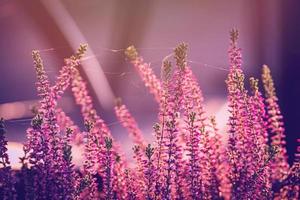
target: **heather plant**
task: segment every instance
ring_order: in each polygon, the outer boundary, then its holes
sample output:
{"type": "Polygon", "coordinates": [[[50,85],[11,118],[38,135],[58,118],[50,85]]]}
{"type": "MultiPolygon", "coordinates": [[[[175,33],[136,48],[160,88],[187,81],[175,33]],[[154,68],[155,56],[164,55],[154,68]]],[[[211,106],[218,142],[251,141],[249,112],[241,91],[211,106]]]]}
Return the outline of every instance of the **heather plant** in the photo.
{"type": "Polygon", "coordinates": [[[0,172],[0,198],[4,200],[15,199],[16,199],[16,192],[14,184],[15,180],[10,164],[9,158],[7,152],[7,141],[5,137],[6,129],[5,130],[4,120],[2,117],[0,120],[0,167],[1,165],[0,172]]]}
{"type": "Polygon", "coordinates": [[[187,199],[198,200],[283,199],[299,199],[300,169],[300,145],[298,145],[294,163],[290,166],[287,161],[284,126],[270,70],[265,64],[262,69],[262,84],[265,91],[263,95],[259,87],[259,80],[251,77],[249,90],[245,85],[241,50],[238,45],[238,31],[232,30],[230,34],[229,55],[229,71],[226,81],[228,93],[228,129],[225,133],[217,128],[217,122],[214,116],[208,116],[204,107],[204,98],[196,77],[188,63],[188,45],[182,42],[173,50],[173,59],[168,55],[162,62],[161,78],[155,75],[153,70],[138,53],[137,49],[132,45],[125,50],[126,57],[136,70],[158,105],[157,123],[153,126],[154,141],[150,143],[145,138],[136,121],[125,104],[120,99],[116,99],[115,113],[121,125],[125,128],[133,142],[133,164],[128,161],[106,123],[97,112],[87,88],[87,83],[79,72],[80,64],[88,45],[80,45],[76,53],[65,60],[65,64],[59,72],[54,85],[51,85],[38,50],[32,52],[37,79],[37,92],[40,99],[30,126],[26,131],[27,139],[23,147],[24,155],[20,160],[22,167],[18,172],[11,169],[7,152],[7,142],[4,135],[6,133],[3,118],[0,123],[0,199],[101,199],[110,200],[121,199],[136,200],[140,199],[155,200],[178,200],[187,199]],[[70,88],[76,103],[80,108],[85,130],[81,130],[57,103],[68,88],[70,88]],[[83,150],[83,166],[74,166],[72,159],[72,145],[80,146],[83,150]]]}

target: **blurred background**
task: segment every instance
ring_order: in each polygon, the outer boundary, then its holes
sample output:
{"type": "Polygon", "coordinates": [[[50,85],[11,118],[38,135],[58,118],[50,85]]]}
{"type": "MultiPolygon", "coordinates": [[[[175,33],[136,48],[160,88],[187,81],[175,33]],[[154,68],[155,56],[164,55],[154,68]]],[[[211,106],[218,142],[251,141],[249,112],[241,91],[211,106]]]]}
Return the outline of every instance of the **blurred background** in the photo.
{"type": "MultiPolygon", "coordinates": [[[[246,0],[242,1],[236,0],[219,1],[215,0],[186,1],[166,0],[162,1],[130,0],[83,0],[0,0],[0,27],[1,31],[0,44],[0,115],[7,120],[8,138],[10,145],[10,153],[14,155],[13,163],[18,163],[17,157],[20,152],[20,143],[25,141],[25,130],[29,126],[32,115],[30,109],[38,102],[35,85],[35,74],[30,53],[34,49],[40,50],[48,74],[53,81],[63,63],[63,58],[70,56],[81,43],[88,43],[89,50],[80,70],[89,84],[89,88],[98,112],[112,130],[114,136],[128,152],[129,156],[132,144],[128,138],[126,130],[121,127],[115,117],[113,108],[116,97],[120,96],[138,122],[146,137],[150,142],[152,137],[152,126],[156,121],[158,107],[138,76],[132,65],[125,59],[124,49],[133,43],[146,61],[150,63],[158,76],[162,59],[171,53],[173,48],[182,41],[189,44],[188,60],[202,88],[208,113],[217,116],[219,129],[225,129],[227,115],[225,78],[228,72],[228,62],[227,53],[229,41],[229,30],[234,27],[240,30],[239,44],[243,50],[244,69],[248,79],[251,76],[260,77],[262,64],[268,64],[272,70],[286,126],[287,146],[291,163],[296,149],[296,138],[300,138],[300,127],[298,121],[300,117],[299,89],[300,81],[300,1],[246,0]],[[18,150],[13,150],[14,144],[18,150]]],[[[82,127],[82,118],[69,90],[60,101],[60,105],[68,115],[82,127]]]]}

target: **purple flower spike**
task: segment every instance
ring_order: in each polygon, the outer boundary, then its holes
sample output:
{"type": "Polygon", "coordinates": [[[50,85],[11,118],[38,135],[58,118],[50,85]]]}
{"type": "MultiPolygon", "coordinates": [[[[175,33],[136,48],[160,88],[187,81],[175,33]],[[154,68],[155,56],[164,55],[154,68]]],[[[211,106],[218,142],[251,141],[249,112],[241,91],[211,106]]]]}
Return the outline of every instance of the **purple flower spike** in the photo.
{"type": "Polygon", "coordinates": [[[7,142],[5,138],[6,128],[5,130],[4,120],[2,117],[0,120],[0,199],[7,200],[12,200],[16,199],[16,191],[14,186],[15,182],[15,178],[13,176],[7,152],[7,142]]]}

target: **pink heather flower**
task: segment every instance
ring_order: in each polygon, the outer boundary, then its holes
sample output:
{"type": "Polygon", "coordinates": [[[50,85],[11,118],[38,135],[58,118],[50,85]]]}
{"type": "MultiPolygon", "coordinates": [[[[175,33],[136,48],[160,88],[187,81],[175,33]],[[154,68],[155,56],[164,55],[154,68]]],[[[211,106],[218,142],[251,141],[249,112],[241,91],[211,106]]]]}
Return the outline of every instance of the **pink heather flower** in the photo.
{"type": "Polygon", "coordinates": [[[5,128],[4,120],[2,117],[0,120],[0,159],[1,157],[0,163],[4,168],[10,165],[9,158],[7,152],[7,142],[5,138],[6,129],[5,128]]]}
{"type": "Polygon", "coordinates": [[[66,132],[63,138],[64,143],[63,144],[63,161],[64,159],[63,168],[63,176],[65,176],[64,184],[66,184],[70,186],[71,187],[66,187],[64,193],[66,194],[62,197],[64,198],[67,199],[73,199],[76,188],[75,187],[76,183],[74,182],[78,181],[76,178],[77,174],[74,170],[74,165],[72,162],[72,155],[71,136],[73,135],[73,131],[71,128],[67,128],[65,132],[66,132]]]}
{"type": "Polygon", "coordinates": [[[295,191],[294,195],[295,199],[300,197],[300,164],[300,139],[297,139],[297,143],[298,143],[297,149],[295,155],[295,160],[293,165],[290,169],[290,174],[289,172],[291,179],[290,183],[291,182],[293,186],[292,191],[295,191]]]}
{"type": "MultiPolygon", "coordinates": [[[[165,60],[164,67],[165,76],[164,85],[164,90],[166,93],[166,111],[164,124],[163,126],[165,130],[163,130],[165,135],[164,134],[163,139],[164,149],[166,157],[164,161],[165,172],[165,179],[163,195],[163,199],[171,199],[174,195],[176,199],[183,199],[183,187],[182,168],[183,170],[182,161],[182,150],[178,143],[178,139],[179,135],[178,128],[180,107],[182,100],[182,90],[181,86],[183,77],[182,70],[176,70],[172,78],[170,73],[171,63],[165,60]],[[172,185],[175,185],[173,190],[172,185]]],[[[184,48],[182,44],[177,48],[184,48]]],[[[182,65],[177,68],[184,66],[182,65]]]]}
{"type": "Polygon", "coordinates": [[[258,87],[258,80],[250,77],[251,94],[244,88],[244,75],[242,68],[241,49],[237,47],[238,31],[232,30],[229,51],[230,70],[227,79],[228,99],[230,116],[229,121],[229,137],[227,146],[223,146],[221,134],[217,128],[215,118],[207,119],[203,104],[203,96],[196,79],[186,61],[187,53],[187,45],[183,43],[174,49],[176,68],[172,69],[170,61],[164,60],[162,71],[162,83],[157,79],[149,65],[144,63],[142,58],[137,55],[136,49],[132,46],[127,48],[125,52],[140,74],[145,84],[159,104],[159,122],[153,126],[155,138],[154,146],[146,146],[141,132],[126,106],[119,102],[115,108],[116,115],[134,141],[134,165],[129,169],[125,157],[119,149],[108,127],[97,113],[87,89],[86,83],[81,76],[77,67],[81,58],[86,50],[86,46],[81,46],[75,55],[65,60],[65,64],[59,73],[55,85],[51,86],[38,51],[33,52],[34,64],[37,76],[37,89],[41,104],[27,131],[27,141],[24,146],[24,157],[20,159],[23,166],[17,174],[11,172],[6,148],[7,142],[4,137],[5,129],[2,118],[0,122],[0,199],[16,199],[14,185],[17,190],[24,185],[21,189],[25,199],[47,199],[64,200],[99,199],[114,200],[121,199],[136,200],[140,199],[155,200],[209,199],[218,200],[222,199],[229,200],[256,199],[295,200],[299,199],[300,171],[300,147],[297,148],[294,164],[290,167],[287,162],[282,119],[278,105],[273,82],[268,67],[264,66],[262,77],[266,94],[266,106],[258,87]],[[79,127],[56,105],[59,99],[70,85],[76,102],[80,106],[86,129],[82,135],[79,127]],[[72,160],[72,144],[77,138],[79,144],[84,145],[84,166],[76,172],[72,160]],[[272,134],[268,142],[268,130],[272,134]]]}
{"type": "Polygon", "coordinates": [[[23,146],[24,156],[19,159],[22,165],[20,173],[22,177],[21,180],[24,185],[24,198],[27,199],[38,199],[36,198],[44,199],[46,198],[45,194],[46,180],[44,174],[42,170],[44,163],[45,156],[44,152],[46,152],[49,146],[44,142],[44,138],[41,129],[42,124],[43,120],[40,114],[36,114],[36,116],[32,119],[31,123],[31,127],[26,130],[27,142],[23,146]]]}
{"type": "MultiPolygon", "coordinates": [[[[187,65],[184,69],[183,90],[184,95],[183,103],[183,107],[186,130],[185,129],[187,140],[188,164],[190,170],[189,172],[190,180],[188,180],[190,187],[192,198],[196,198],[196,196],[202,195],[203,198],[213,198],[208,195],[209,191],[212,186],[212,176],[213,176],[212,172],[216,166],[207,164],[210,163],[210,153],[208,150],[213,148],[211,142],[208,129],[206,131],[207,125],[205,113],[203,106],[203,99],[202,92],[190,68],[187,65]]],[[[215,196],[219,195],[217,191],[215,196]]]]}
{"type": "Polygon", "coordinates": [[[217,171],[221,164],[221,154],[220,147],[221,143],[216,127],[215,122],[212,118],[211,125],[213,127],[207,127],[207,130],[202,127],[201,130],[201,139],[200,143],[201,147],[201,154],[200,158],[201,164],[201,175],[200,179],[202,188],[200,188],[202,198],[207,199],[217,199],[221,198],[219,190],[220,186],[220,181],[217,173],[220,171],[217,171]],[[209,130],[208,128],[210,128],[213,130],[209,130]]]}
{"type": "MultiPolygon", "coordinates": [[[[160,105],[160,112],[159,117],[161,124],[161,128],[157,128],[155,132],[156,141],[155,154],[156,172],[157,170],[155,181],[155,199],[159,198],[162,194],[163,190],[163,176],[164,178],[163,172],[164,164],[163,160],[164,160],[166,155],[164,155],[165,152],[163,144],[165,125],[166,105],[167,107],[166,98],[166,94],[163,90],[160,82],[148,64],[143,63],[143,58],[139,57],[135,47],[131,46],[126,49],[125,53],[137,70],[143,81],[144,81],[145,85],[149,90],[151,94],[153,94],[156,100],[160,105]]],[[[139,159],[143,157],[139,153],[134,157],[139,159]]],[[[156,127],[160,126],[159,122],[156,127]]]]}
{"type": "Polygon", "coordinates": [[[289,175],[287,179],[287,181],[288,179],[290,184],[290,188],[289,192],[292,193],[294,200],[299,199],[300,195],[300,162],[296,160],[292,166],[289,171],[289,175]]]}
{"type": "Polygon", "coordinates": [[[153,155],[154,153],[154,149],[149,143],[145,150],[145,159],[143,160],[144,178],[145,179],[144,186],[144,199],[149,200],[153,200],[155,195],[155,171],[153,155]]]}
{"type": "Polygon", "coordinates": [[[16,191],[14,186],[15,182],[10,165],[10,163],[7,152],[7,142],[5,138],[6,128],[5,130],[4,120],[2,117],[0,120],[0,199],[7,200],[12,200],[16,199],[16,191]]]}
{"type": "Polygon", "coordinates": [[[81,189],[79,190],[77,195],[82,195],[83,190],[86,194],[84,198],[93,199],[97,197],[97,188],[96,179],[95,177],[101,164],[102,164],[102,160],[99,160],[100,154],[104,151],[104,147],[99,145],[98,139],[93,133],[94,124],[90,122],[86,121],[85,124],[86,130],[85,134],[84,153],[84,160],[83,171],[84,175],[83,180],[87,180],[89,184],[85,187],[81,187],[81,189]]]}
{"type": "MultiPolygon", "coordinates": [[[[120,167],[113,173],[118,177],[118,181],[121,181],[124,185],[125,177],[124,171],[127,164],[123,153],[119,149],[118,145],[116,145],[111,133],[107,126],[97,113],[93,105],[91,97],[88,92],[86,83],[81,76],[78,70],[74,68],[73,70],[72,91],[76,102],[81,108],[81,112],[85,121],[92,123],[94,127],[90,133],[96,142],[97,140],[98,144],[95,146],[105,146],[105,142],[104,138],[111,138],[113,141],[112,146],[113,144],[112,150],[114,155],[118,154],[120,157],[119,163],[120,167]]],[[[93,151],[98,158],[99,163],[102,163],[103,156],[102,158],[101,154],[101,149],[100,154],[96,152],[99,150],[93,151]]],[[[99,172],[102,177],[103,173],[99,167],[99,172]]],[[[123,190],[123,187],[118,189],[123,190]]]]}
{"type": "Polygon", "coordinates": [[[149,90],[150,93],[154,95],[155,99],[159,104],[161,99],[162,93],[162,87],[160,82],[158,78],[157,78],[149,64],[143,62],[143,58],[138,56],[138,54],[136,49],[134,46],[130,46],[126,49],[125,53],[131,62],[135,67],[143,81],[144,81],[145,85],[149,90]]]}
{"type": "MultiPolygon", "coordinates": [[[[144,63],[142,57],[138,56],[138,54],[134,46],[131,46],[126,49],[125,53],[128,58],[129,58],[131,62],[135,67],[144,82],[146,87],[149,89],[150,93],[154,95],[155,99],[160,105],[160,113],[159,117],[162,122],[162,127],[164,127],[165,123],[163,113],[165,113],[166,102],[165,101],[165,95],[162,88],[161,83],[156,76],[153,71],[150,67],[150,65],[146,63],[144,63]]],[[[163,132],[164,128],[162,128],[160,134],[156,134],[156,139],[157,146],[155,151],[155,155],[157,164],[156,163],[157,171],[157,176],[158,176],[155,181],[155,193],[157,199],[160,194],[161,196],[162,188],[162,167],[163,163],[162,160],[164,155],[163,154],[163,148],[162,141],[164,136],[163,132]]]]}
{"type": "MultiPolygon", "coordinates": [[[[266,129],[267,125],[266,121],[265,123],[266,114],[264,100],[260,91],[259,92],[258,84],[258,80],[251,77],[250,79],[250,83],[252,90],[252,96],[250,96],[249,101],[250,110],[254,121],[253,125],[255,130],[259,134],[256,134],[258,145],[261,145],[262,148],[265,148],[268,142],[268,133],[266,129]]],[[[263,149],[260,149],[260,153],[263,155],[264,154],[262,151],[263,149]]]]}
{"type": "Polygon", "coordinates": [[[300,138],[298,138],[297,141],[297,146],[295,154],[295,162],[300,162],[300,138]]]}
{"type": "Polygon", "coordinates": [[[229,112],[230,112],[229,125],[228,155],[228,162],[232,171],[229,172],[229,176],[232,183],[232,199],[240,199],[245,193],[247,189],[246,186],[247,181],[251,173],[251,156],[252,152],[250,150],[252,145],[252,141],[248,137],[250,133],[249,120],[249,116],[248,97],[247,92],[244,87],[244,76],[243,72],[241,68],[241,49],[237,47],[237,41],[238,33],[235,29],[231,33],[231,42],[229,52],[230,69],[227,80],[226,80],[228,92],[229,112]]]}
{"type": "Polygon", "coordinates": [[[120,160],[126,156],[122,155],[122,156],[120,155],[115,153],[113,156],[114,161],[113,174],[113,191],[114,199],[123,199],[126,197],[126,193],[127,189],[126,180],[125,176],[126,176],[125,172],[127,165],[124,165],[124,161],[120,160]]]}
{"type": "Polygon", "coordinates": [[[271,194],[271,188],[272,186],[270,180],[270,170],[269,166],[270,162],[273,158],[268,152],[268,147],[267,143],[268,137],[266,128],[265,117],[265,111],[264,100],[261,94],[258,89],[258,80],[250,77],[250,83],[252,90],[253,95],[248,98],[249,123],[249,128],[248,139],[253,144],[249,146],[249,151],[248,160],[251,161],[249,168],[248,166],[249,174],[249,178],[247,189],[247,194],[250,198],[254,197],[258,199],[269,199],[271,194]]]}
{"type": "Polygon", "coordinates": [[[54,98],[57,101],[61,96],[64,92],[69,86],[71,82],[72,76],[72,72],[74,69],[76,67],[80,65],[80,60],[84,55],[87,50],[87,45],[85,44],[80,45],[80,46],[75,54],[69,58],[65,59],[65,64],[60,71],[54,86],[52,87],[54,98]]]}
{"type": "MultiPolygon", "coordinates": [[[[80,64],[80,60],[83,56],[87,49],[87,45],[80,45],[80,46],[75,54],[69,58],[65,59],[65,64],[60,71],[54,86],[51,88],[53,92],[53,100],[58,101],[67,88],[70,86],[72,78],[74,68],[78,66],[80,64]]],[[[57,121],[57,122],[61,130],[68,128],[66,127],[72,128],[74,135],[73,133],[73,138],[75,141],[75,143],[80,144],[82,139],[79,128],[75,125],[73,121],[63,112],[63,110],[58,108],[56,111],[57,117],[56,115],[57,121]]]]}
{"type": "MultiPolygon", "coordinates": [[[[57,121],[56,110],[57,101],[63,93],[70,83],[70,73],[72,68],[79,64],[75,60],[75,56],[71,57],[74,62],[67,63],[60,72],[55,85],[51,87],[47,76],[44,69],[42,61],[38,52],[34,50],[33,55],[34,63],[37,75],[37,82],[38,96],[41,97],[41,106],[37,112],[39,114],[32,120],[32,128],[27,129],[27,134],[28,142],[24,146],[25,157],[22,159],[24,175],[29,170],[36,172],[34,184],[35,192],[29,191],[28,186],[26,189],[26,198],[30,199],[35,198],[39,198],[41,199],[50,197],[57,198],[71,199],[73,191],[74,191],[73,166],[71,162],[71,149],[68,140],[64,144],[60,131],[59,125],[63,125],[57,121]],[[26,160],[30,162],[27,165],[26,160]],[[29,165],[30,169],[26,169],[29,165]]],[[[85,50],[85,46],[81,46],[76,54],[76,59],[80,59],[85,50]]],[[[64,129],[71,124],[69,119],[69,124],[64,124],[66,127],[60,127],[64,129]]],[[[66,117],[63,115],[58,118],[60,119],[66,117]]],[[[64,114],[61,110],[59,114],[64,114]]]]}
{"type": "Polygon", "coordinates": [[[140,129],[139,128],[136,121],[135,120],[127,108],[124,104],[121,104],[121,100],[119,99],[117,100],[117,104],[115,107],[115,111],[116,115],[120,122],[121,122],[122,126],[126,128],[135,145],[141,146],[140,147],[144,150],[145,150],[146,144],[140,129]]]}
{"type": "Polygon", "coordinates": [[[46,178],[43,171],[41,169],[43,169],[45,156],[44,152],[46,152],[48,148],[48,144],[43,141],[45,140],[41,130],[43,120],[38,113],[32,120],[31,127],[26,130],[27,136],[27,143],[25,143],[23,148],[25,156],[21,160],[23,164],[22,168],[24,174],[29,176],[33,173],[29,174],[29,170],[34,172],[35,174],[33,178],[34,182],[26,185],[25,190],[25,195],[26,199],[34,199],[38,198],[45,199],[46,187],[46,178]],[[40,175],[39,182],[37,179],[37,175],[40,175]]]}
{"type": "Polygon", "coordinates": [[[56,100],[54,98],[54,94],[44,69],[42,61],[38,51],[33,51],[33,56],[37,77],[37,83],[38,96],[41,97],[40,106],[37,117],[32,124],[32,129],[28,129],[28,138],[30,139],[24,148],[25,154],[29,154],[28,160],[33,169],[37,171],[37,176],[43,177],[38,184],[36,188],[38,191],[38,198],[43,198],[70,199],[73,188],[73,184],[70,179],[66,178],[72,171],[72,166],[65,156],[64,152],[66,145],[63,140],[56,118],[55,108],[57,104],[56,100]]]}
{"type": "Polygon", "coordinates": [[[135,200],[140,199],[138,197],[139,191],[138,193],[139,186],[137,186],[136,181],[138,181],[138,176],[135,176],[131,169],[126,169],[125,172],[125,181],[127,189],[126,190],[126,194],[125,199],[131,200],[135,200]]]}
{"type": "Polygon", "coordinates": [[[280,199],[289,200],[298,200],[300,196],[300,186],[299,188],[300,182],[300,163],[296,161],[295,161],[291,168],[290,168],[288,173],[284,178],[284,179],[273,186],[273,191],[275,194],[273,195],[273,199],[276,200],[282,200],[280,199]]]}
{"type": "Polygon", "coordinates": [[[90,122],[94,124],[94,133],[92,134],[98,135],[98,140],[104,144],[104,137],[111,137],[111,134],[108,128],[104,122],[98,115],[94,107],[91,96],[90,96],[88,91],[86,82],[84,81],[79,72],[77,69],[73,69],[72,80],[72,86],[71,86],[74,97],[76,102],[81,108],[81,112],[83,116],[84,120],[90,122]]]}
{"type": "Polygon", "coordinates": [[[270,73],[268,66],[264,65],[263,68],[262,79],[265,91],[267,109],[268,119],[268,127],[271,137],[270,141],[272,146],[278,147],[278,152],[276,157],[271,161],[272,179],[273,182],[282,180],[284,176],[288,173],[289,167],[287,160],[287,152],[285,146],[286,142],[285,141],[285,133],[282,117],[278,103],[277,104],[278,99],[276,95],[275,89],[272,77],[270,73]]]}
{"type": "Polygon", "coordinates": [[[50,101],[51,96],[49,96],[53,93],[51,93],[51,89],[49,81],[44,69],[43,62],[38,51],[33,51],[32,54],[33,59],[37,77],[37,81],[36,84],[38,95],[41,99],[42,102],[41,104],[45,107],[40,108],[43,114],[45,112],[45,108],[46,101],[50,101]],[[43,103],[44,101],[44,104],[42,104],[43,103]]]}
{"type": "MultiPolygon", "coordinates": [[[[74,68],[73,71],[72,90],[75,100],[75,101],[81,108],[81,112],[83,116],[84,120],[90,122],[94,124],[93,134],[98,136],[97,137],[98,141],[103,144],[104,144],[104,137],[108,137],[113,139],[112,135],[110,131],[107,126],[101,118],[97,113],[94,107],[91,96],[89,94],[86,83],[81,76],[78,70],[74,68]]],[[[121,155],[116,144],[114,144],[113,149],[121,155]]],[[[123,157],[122,162],[126,161],[123,157]]]]}
{"type": "MultiPolygon", "coordinates": [[[[157,170],[155,181],[155,199],[158,199],[163,198],[162,196],[164,192],[164,181],[165,177],[164,172],[165,166],[165,162],[164,162],[167,158],[166,150],[166,146],[164,145],[164,141],[166,133],[165,131],[166,127],[167,112],[167,108],[168,102],[167,104],[168,93],[163,90],[162,95],[160,102],[158,118],[159,118],[159,122],[154,124],[153,129],[154,129],[155,145],[155,152],[156,172],[157,170]]],[[[166,72],[166,70],[169,71],[168,67],[163,66],[164,70],[165,70],[164,74],[168,74],[171,72],[166,72]]],[[[166,83],[164,81],[164,87],[166,87],[166,83]]],[[[167,81],[169,78],[164,77],[167,81]]],[[[163,64],[166,65],[166,62],[163,64]]]]}
{"type": "MultiPolygon", "coordinates": [[[[200,146],[200,154],[199,158],[200,162],[200,172],[201,170],[200,179],[200,194],[201,198],[208,199],[212,198],[212,194],[215,198],[215,194],[210,192],[213,190],[218,188],[218,185],[216,188],[212,189],[214,187],[218,184],[216,179],[214,179],[215,173],[215,169],[213,169],[217,166],[213,166],[213,163],[211,159],[211,152],[210,152],[213,148],[210,143],[210,139],[209,130],[204,127],[201,127],[200,130],[201,137],[200,146]]],[[[218,190],[213,192],[218,193],[218,190]]]]}
{"type": "Polygon", "coordinates": [[[196,115],[195,112],[191,112],[186,120],[187,125],[186,126],[186,131],[188,135],[187,138],[188,136],[186,147],[188,160],[186,164],[187,166],[187,173],[186,177],[191,198],[196,199],[196,197],[200,195],[201,189],[201,176],[204,174],[201,174],[200,159],[199,155],[200,153],[199,149],[200,137],[199,138],[200,132],[196,129],[200,128],[194,124],[196,115]]]}
{"type": "MultiPolygon", "coordinates": [[[[33,56],[37,77],[37,86],[38,96],[41,97],[39,113],[40,113],[42,118],[39,130],[41,138],[40,139],[42,152],[41,153],[41,161],[38,166],[44,166],[44,170],[37,168],[40,175],[44,177],[44,183],[42,180],[41,184],[42,190],[40,190],[42,198],[59,198],[60,194],[58,192],[58,185],[53,180],[57,181],[57,174],[54,173],[58,169],[60,172],[62,165],[62,144],[58,144],[62,141],[59,138],[59,129],[56,123],[55,113],[54,109],[57,103],[53,99],[53,95],[48,78],[45,72],[41,58],[38,51],[33,51],[32,56],[33,56]],[[48,191],[46,193],[46,187],[48,191]]],[[[35,160],[35,155],[31,154],[31,159],[35,160]]]]}
{"type": "Polygon", "coordinates": [[[206,118],[204,109],[203,104],[203,97],[202,92],[199,85],[198,85],[197,81],[190,68],[191,67],[186,66],[184,69],[184,77],[182,85],[184,94],[183,104],[184,102],[183,108],[185,112],[190,113],[195,112],[197,115],[197,124],[200,126],[205,126],[206,124],[205,122],[206,118]]]}
{"type": "Polygon", "coordinates": [[[87,174],[83,175],[79,173],[77,174],[76,174],[75,178],[78,179],[75,183],[75,187],[76,189],[74,193],[74,199],[77,200],[86,199],[90,200],[98,198],[97,193],[97,186],[96,179],[95,177],[91,177],[90,174],[87,174]]]}
{"type": "Polygon", "coordinates": [[[219,199],[221,195],[225,200],[229,200],[231,195],[231,184],[228,176],[229,166],[226,160],[226,150],[223,145],[222,142],[222,137],[219,133],[219,131],[216,126],[216,122],[215,117],[211,117],[210,121],[211,121],[210,125],[212,129],[209,139],[209,145],[211,149],[208,153],[209,153],[209,160],[211,168],[210,167],[211,179],[210,189],[211,191],[211,198],[214,199],[219,199]]]}
{"type": "MultiPolygon", "coordinates": [[[[144,174],[144,165],[146,157],[145,155],[146,147],[145,150],[142,150],[140,146],[135,145],[133,148],[134,155],[133,156],[134,159],[136,164],[134,168],[134,173],[133,171],[132,176],[134,176],[136,178],[135,183],[137,193],[137,197],[138,199],[142,199],[145,195],[145,191],[144,189],[146,180],[144,174]]],[[[156,180],[157,176],[155,179],[156,180]]]]}
{"type": "Polygon", "coordinates": [[[61,108],[57,108],[56,111],[56,113],[57,123],[61,130],[64,130],[68,128],[72,129],[72,133],[71,138],[72,138],[71,142],[77,145],[82,145],[83,143],[83,136],[81,132],[79,127],[74,123],[70,117],[66,115],[66,114],[61,108]]]}
{"type": "MultiPolygon", "coordinates": [[[[88,152],[89,151],[90,156],[92,156],[94,160],[92,165],[94,169],[98,167],[93,164],[98,163],[98,160],[101,160],[97,152],[98,150],[103,151],[104,143],[104,137],[109,137],[111,134],[108,129],[103,120],[97,115],[96,111],[93,106],[91,96],[89,96],[86,83],[83,80],[77,69],[73,69],[73,73],[72,86],[71,86],[74,97],[77,104],[81,106],[81,111],[84,120],[87,124],[85,125],[90,128],[87,128],[88,132],[87,137],[88,146],[86,146],[88,152]],[[98,146],[102,148],[98,149],[98,146]],[[95,142],[100,143],[96,144],[95,142]],[[93,128],[89,127],[92,126],[93,128]]],[[[89,156],[85,159],[90,160],[89,156]]],[[[95,172],[91,173],[94,174],[95,172]]]]}
{"type": "Polygon", "coordinates": [[[112,142],[113,142],[111,138],[106,137],[105,140],[105,150],[103,159],[104,159],[102,168],[103,170],[103,182],[105,198],[107,200],[112,200],[113,198],[113,166],[114,168],[113,164],[114,164],[112,152],[112,142]]]}
{"type": "Polygon", "coordinates": [[[202,181],[202,177],[204,180],[204,174],[201,174],[200,151],[200,138],[201,137],[200,128],[205,128],[205,120],[203,108],[203,98],[201,90],[190,68],[186,64],[186,57],[187,45],[183,44],[181,48],[175,51],[175,57],[177,61],[177,66],[182,66],[178,69],[181,70],[181,76],[183,77],[181,85],[183,94],[182,105],[184,116],[184,132],[186,140],[186,148],[188,160],[186,164],[188,172],[186,176],[187,181],[190,194],[190,197],[194,199],[202,195],[202,186],[201,188],[202,181]]]}
{"type": "MultiPolygon", "coordinates": [[[[58,166],[60,166],[60,172],[65,173],[72,172],[72,166],[69,166],[63,158],[62,154],[64,146],[61,142],[60,130],[55,115],[55,106],[57,105],[57,101],[69,84],[70,71],[75,65],[75,56],[72,57],[73,63],[67,63],[60,72],[58,79],[55,85],[51,87],[47,76],[43,67],[42,61],[38,52],[34,50],[33,57],[38,80],[37,82],[38,96],[41,97],[41,108],[38,110],[39,116],[33,120],[33,127],[27,130],[28,143],[24,145],[25,157],[28,153],[28,158],[24,157],[22,163],[27,165],[24,161],[27,159],[34,170],[38,170],[40,173],[44,173],[39,168],[44,165],[45,165],[48,171],[57,171],[58,166]],[[57,163],[51,161],[55,159],[57,163]],[[57,152],[60,155],[56,155],[57,152]]],[[[35,194],[41,198],[51,194],[51,192],[47,194],[46,188],[46,184],[53,184],[45,179],[50,179],[53,174],[48,177],[39,174],[44,177],[44,181],[39,181],[41,188],[35,187],[38,192],[35,194]]],[[[72,192],[72,184],[66,184],[59,189],[63,194],[64,198],[71,198],[69,194],[72,192]]],[[[76,54],[76,59],[79,59],[83,54],[86,49],[83,44],[76,54]]],[[[67,177],[66,179],[60,181],[67,181],[67,177]]],[[[61,195],[56,192],[57,196],[61,195]]],[[[53,188],[61,186],[54,186],[53,188]]]]}
{"type": "MultiPolygon", "coordinates": [[[[164,128],[158,123],[157,123],[153,125],[155,139],[155,148],[154,155],[156,171],[155,184],[155,199],[160,199],[161,196],[163,192],[164,170],[164,162],[163,162],[166,158],[166,156],[164,147],[163,142],[164,128]]],[[[161,124],[164,125],[164,123],[161,124]]]]}
{"type": "Polygon", "coordinates": [[[298,144],[296,150],[295,156],[295,160],[296,162],[300,162],[300,138],[298,138],[297,141],[298,144]]]}
{"type": "MultiPolygon", "coordinates": [[[[53,99],[57,102],[65,91],[70,85],[72,80],[73,70],[80,64],[80,60],[84,55],[87,49],[87,45],[83,44],[85,45],[80,45],[80,46],[75,54],[69,58],[65,59],[65,64],[60,71],[54,86],[51,87],[53,94],[53,99]]],[[[74,135],[73,133],[73,138],[75,141],[75,143],[80,144],[82,139],[79,128],[75,125],[73,121],[64,113],[62,109],[57,109],[56,112],[57,116],[56,117],[57,122],[61,130],[68,128],[72,128],[74,135]]]]}

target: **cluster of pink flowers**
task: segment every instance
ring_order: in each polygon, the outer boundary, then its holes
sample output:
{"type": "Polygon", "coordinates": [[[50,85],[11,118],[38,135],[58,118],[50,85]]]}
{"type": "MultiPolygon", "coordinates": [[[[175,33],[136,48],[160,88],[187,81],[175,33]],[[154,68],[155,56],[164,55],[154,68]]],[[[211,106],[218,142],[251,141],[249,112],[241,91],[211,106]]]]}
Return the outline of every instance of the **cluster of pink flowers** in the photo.
{"type": "Polygon", "coordinates": [[[204,100],[201,89],[187,61],[188,46],[183,42],[174,49],[174,59],[163,60],[161,80],[156,76],[151,68],[138,53],[134,46],[127,47],[125,54],[138,72],[145,85],[153,95],[158,105],[157,123],[153,126],[154,143],[148,144],[128,108],[118,98],[115,108],[115,113],[121,124],[127,131],[133,142],[134,163],[129,163],[109,129],[95,108],[85,82],[79,71],[80,61],[87,49],[87,45],[81,45],[76,53],[65,60],[65,64],[60,71],[55,84],[51,86],[38,51],[33,51],[34,64],[37,76],[37,90],[40,102],[30,126],[27,130],[27,140],[24,146],[24,155],[20,160],[23,167],[18,171],[11,170],[6,147],[4,120],[0,120],[0,199],[97,199],[114,200],[121,199],[136,200],[140,199],[155,200],[205,200],[282,199],[299,199],[300,179],[300,145],[298,146],[293,165],[288,164],[283,120],[280,111],[273,81],[268,66],[263,66],[262,81],[265,93],[264,97],[259,89],[258,79],[249,78],[251,89],[248,91],[244,84],[245,75],[242,68],[241,50],[237,44],[238,32],[232,29],[229,50],[229,73],[226,81],[228,92],[229,116],[227,134],[217,130],[217,123],[214,116],[208,116],[204,108],[204,100]],[[76,103],[80,108],[86,130],[81,130],[57,104],[68,87],[72,92],[76,103]],[[82,167],[75,166],[72,161],[72,145],[78,145],[84,149],[82,167]],[[224,134],[228,135],[228,140],[224,141],[224,134]]]}
{"type": "Polygon", "coordinates": [[[14,187],[15,181],[12,172],[9,159],[7,152],[7,141],[4,134],[6,133],[6,131],[4,121],[2,117],[0,120],[0,197],[4,200],[14,199],[16,198],[16,194],[15,185],[14,187]]]}

